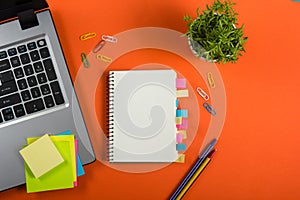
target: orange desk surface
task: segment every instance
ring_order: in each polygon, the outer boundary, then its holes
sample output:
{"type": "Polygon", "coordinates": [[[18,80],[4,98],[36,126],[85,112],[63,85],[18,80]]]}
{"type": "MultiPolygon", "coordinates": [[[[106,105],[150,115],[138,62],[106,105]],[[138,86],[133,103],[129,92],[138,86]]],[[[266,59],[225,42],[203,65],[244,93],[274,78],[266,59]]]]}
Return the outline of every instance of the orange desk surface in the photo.
{"type": "MultiPolygon", "coordinates": [[[[217,64],[224,82],[227,98],[227,113],[224,128],[217,146],[218,151],[208,167],[184,197],[184,199],[234,200],[283,199],[300,199],[300,133],[299,129],[300,99],[300,49],[300,3],[289,0],[264,1],[260,0],[234,0],[238,4],[234,7],[239,13],[239,24],[245,23],[245,33],[249,38],[246,47],[247,51],[236,64],[217,64]]],[[[82,51],[89,52],[95,44],[94,40],[82,42],[78,39],[81,34],[88,32],[94,32],[113,35],[132,28],[152,26],[168,28],[182,32],[186,32],[186,26],[181,17],[187,13],[194,14],[197,7],[203,7],[212,0],[146,0],[106,1],[92,0],[78,1],[48,0],[73,79],[81,63],[80,55],[82,51]]],[[[202,141],[195,140],[186,152],[188,157],[185,164],[173,164],[161,170],[143,174],[135,174],[120,172],[104,165],[97,161],[85,167],[86,175],[79,178],[77,188],[57,191],[27,194],[25,186],[20,186],[0,193],[0,200],[9,199],[111,199],[167,199],[177,186],[189,169],[196,158],[202,141]]],[[[148,57],[131,55],[131,59],[121,61],[129,66],[131,61],[135,63],[142,59],[148,59],[147,63],[152,60],[148,57]]]]}

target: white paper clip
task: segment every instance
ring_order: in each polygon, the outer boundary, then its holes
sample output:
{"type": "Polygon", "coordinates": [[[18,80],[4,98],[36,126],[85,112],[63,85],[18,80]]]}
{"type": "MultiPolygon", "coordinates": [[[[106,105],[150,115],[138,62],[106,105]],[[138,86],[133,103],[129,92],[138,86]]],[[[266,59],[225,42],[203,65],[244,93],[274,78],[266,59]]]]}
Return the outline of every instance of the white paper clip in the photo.
{"type": "Polygon", "coordinates": [[[199,87],[196,88],[196,89],[198,93],[203,99],[207,101],[208,99],[209,101],[209,97],[207,93],[199,87]]]}
{"type": "Polygon", "coordinates": [[[114,36],[102,35],[102,40],[109,42],[116,43],[117,42],[117,38],[113,37],[114,36]]]}

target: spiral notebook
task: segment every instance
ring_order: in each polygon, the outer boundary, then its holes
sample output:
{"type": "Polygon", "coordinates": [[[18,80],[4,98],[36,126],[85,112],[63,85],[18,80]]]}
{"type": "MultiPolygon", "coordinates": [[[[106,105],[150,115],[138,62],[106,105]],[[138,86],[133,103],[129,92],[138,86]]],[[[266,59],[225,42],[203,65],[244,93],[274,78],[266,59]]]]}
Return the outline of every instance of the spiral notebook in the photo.
{"type": "Polygon", "coordinates": [[[176,72],[172,70],[133,70],[129,71],[110,71],[108,79],[109,79],[109,162],[172,162],[176,160],[178,156],[176,148],[176,125],[175,121],[176,113],[176,72]]]}

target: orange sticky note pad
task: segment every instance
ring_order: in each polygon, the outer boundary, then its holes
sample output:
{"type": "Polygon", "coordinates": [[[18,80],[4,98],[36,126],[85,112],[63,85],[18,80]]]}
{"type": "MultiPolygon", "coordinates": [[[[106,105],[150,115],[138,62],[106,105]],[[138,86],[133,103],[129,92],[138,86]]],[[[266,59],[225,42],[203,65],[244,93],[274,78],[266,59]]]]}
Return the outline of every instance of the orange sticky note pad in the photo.
{"type": "Polygon", "coordinates": [[[55,146],[48,134],[45,134],[45,135],[41,137],[31,144],[19,151],[28,166],[35,177],[38,178],[51,170],[56,167],[60,164],[64,162],[64,160],[60,153],[55,146]]]}

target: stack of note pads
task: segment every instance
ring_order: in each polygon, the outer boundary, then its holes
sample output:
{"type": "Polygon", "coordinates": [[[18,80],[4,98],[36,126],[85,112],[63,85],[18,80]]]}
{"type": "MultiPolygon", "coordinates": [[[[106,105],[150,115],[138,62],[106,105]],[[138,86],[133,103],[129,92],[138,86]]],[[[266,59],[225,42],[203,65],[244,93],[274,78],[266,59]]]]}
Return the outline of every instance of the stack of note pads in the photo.
{"type": "Polygon", "coordinates": [[[50,136],[46,134],[41,137],[31,138],[27,138],[27,145],[19,152],[24,159],[27,193],[71,188],[77,187],[77,177],[83,175],[84,171],[77,150],[77,141],[70,131],[67,131],[56,135],[50,136]]]}

